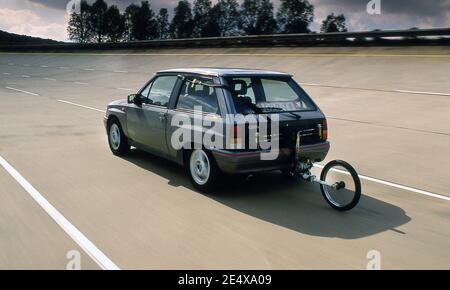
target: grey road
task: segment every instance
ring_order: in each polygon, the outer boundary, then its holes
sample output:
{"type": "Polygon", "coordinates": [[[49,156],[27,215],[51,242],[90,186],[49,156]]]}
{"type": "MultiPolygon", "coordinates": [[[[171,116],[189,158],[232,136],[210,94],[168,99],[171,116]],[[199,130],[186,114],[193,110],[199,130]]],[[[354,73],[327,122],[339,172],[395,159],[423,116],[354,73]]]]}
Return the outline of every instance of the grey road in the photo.
{"type": "Polygon", "coordinates": [[[71,53],[0,54],[0,158],[0,258],[0,269],[65,269],[71,260],[68,251],[80,252],[81,269],[105,268],[105,259],[121,269],[215,268],[268,269],[365,269],[371,252],[378,251],[382,269],[450,269],[450,49],[441,47],[425,48],[306,49],[296,48],[249,49],[200,49],[71,53]],[[115,157],[110,153],[102,120],[107,103],[136,91],[159,69],[196,66],[219,66],[269,69],[291,72],[315,100],[329,118],[329,137],[333,147],[326,161],[339,158],[351,162],[361,175],[364,195],[358,207],[344,214],[333,211],[325,202],[316,186],[299,182],[287,182],[276,172],[259,175],[252,179],[230,178],[221,189],[209,196],[193,191],[182,169],[155,156],[136,151],[126,158],[115,157]]]}

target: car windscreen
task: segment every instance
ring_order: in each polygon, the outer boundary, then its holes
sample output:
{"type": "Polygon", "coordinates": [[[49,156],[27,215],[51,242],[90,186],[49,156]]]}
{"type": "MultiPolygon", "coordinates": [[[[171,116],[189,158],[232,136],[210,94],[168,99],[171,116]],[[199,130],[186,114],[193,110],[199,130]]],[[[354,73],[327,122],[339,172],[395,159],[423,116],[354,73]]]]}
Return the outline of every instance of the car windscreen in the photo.
{"type": "Polygon", "coordinates": [[[283,112],[304,111],[315,110],[316,107],[309,97],[291,77],[273,77],[269,76],[265,77],[254,76],[246,77],[226,77],[225,79],[232,95],[236,110],[239,113],[245,114],[255,112],[255,110],[265,113],[268,112],[283,112]]]}

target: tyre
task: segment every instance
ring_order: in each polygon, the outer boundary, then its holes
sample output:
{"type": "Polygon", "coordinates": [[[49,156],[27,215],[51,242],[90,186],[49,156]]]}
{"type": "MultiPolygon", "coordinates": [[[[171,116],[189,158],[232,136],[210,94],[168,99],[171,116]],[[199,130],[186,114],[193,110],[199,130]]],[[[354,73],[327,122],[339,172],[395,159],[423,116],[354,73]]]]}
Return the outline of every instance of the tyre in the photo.
{"type": "Polygon", "coordinates": [[[214,159],[211,153],[203,149],[194,149],[189,152],[186,158],[185,167],[187,173],[195,189],[199,191],[208,193],[212,191],[216,186],[218,182],[220,172],[214,159]]]}
{"type": "Polygon", "coordinates": [[[113,154],[118,155],[123,155],[129,152],[130,148],[127,138],[124,134],[119,121],[116,119],[114,119],[110,121],[108,128],[108,140],[109,146],[113,154]]]}
{"type": "Polygon", "coordinates": [[[359,202],[361,195],[361,184],[358,175],[353,167],[345,161],[339,160],[334,160],[325,165],[321,173],[320,179],[329,185],[320,184],[321,191],[323,196],[329,205],[336,210],[341,211],[346,211],[355,207],[359,202]]]}

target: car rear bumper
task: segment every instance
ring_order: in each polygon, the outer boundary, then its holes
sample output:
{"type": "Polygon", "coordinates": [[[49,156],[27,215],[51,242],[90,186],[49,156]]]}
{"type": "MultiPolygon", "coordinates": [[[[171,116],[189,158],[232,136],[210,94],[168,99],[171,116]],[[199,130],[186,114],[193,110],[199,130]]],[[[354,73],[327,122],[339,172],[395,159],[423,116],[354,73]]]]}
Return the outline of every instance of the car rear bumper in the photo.
{"type": "MultiPolygon", "coordinates": [[[[273,160],[262,160],[261,155],[263,153],[267,153],[270,151],[238,151],[240,152],[229,150],[213,150],[212,153],[216,161],[218,166],[223,172],[232,174],[257,172],[274,170],[286,168],[292,166],[293,164],[295,153],[295,149],[289,148],[281,148],[277,158],[273,160]]],[[[327,141],[318,144],[306,145],[300,147],[300,159],[309,159],[314,162],[318,162],[323,161],[328,153],[331,144],[327,141]]]]}

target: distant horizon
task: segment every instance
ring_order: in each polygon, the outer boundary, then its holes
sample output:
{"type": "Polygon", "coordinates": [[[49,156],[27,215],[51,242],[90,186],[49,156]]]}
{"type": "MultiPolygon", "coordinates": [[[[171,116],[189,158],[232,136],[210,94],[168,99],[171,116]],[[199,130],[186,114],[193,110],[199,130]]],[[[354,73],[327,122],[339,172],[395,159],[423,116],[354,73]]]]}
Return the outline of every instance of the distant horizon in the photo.
{"type": "MultiPolygon", "coordinates": [[[[369,15],[365,9],[369,0],[310,0],[309,2],[315,6],[314,21],[309,28],[313,31],[318,32],[322,21],[329,13],[344,14],[347,20],[348,31],[371,31],[376,29],[385,30],[395,30],[417,28],[421,29],[450,27],[450,0],[432,0],[428,1],[414,0],[399,0],[395,1],[379,0],[381,4],[381,14],[369,15]]],[[[67,35],[67,24],[69,17],[65,7],[70,0],[26,0],[22,1],[8,0],[3,0],[0,9],[0,30],[11,33],[59,41],[70,42],[67,35]]],[[[167,8],[171,16],[178,0],[155,0],[149,1],[155,13],[161,8],[167,8]]],[[[130,0],[121,1],[115,0],[104,0],[110,5],[118,5],[121,10],[132,3],[139,3],[142,1],[130,0]]],[[[272,0],[276,12],[281,0],[272,0]]],[[[212,0],[213,4],[218,1],[212,0]]],[[[91,0],[87,2],[95,2],[91,0]]]]}

